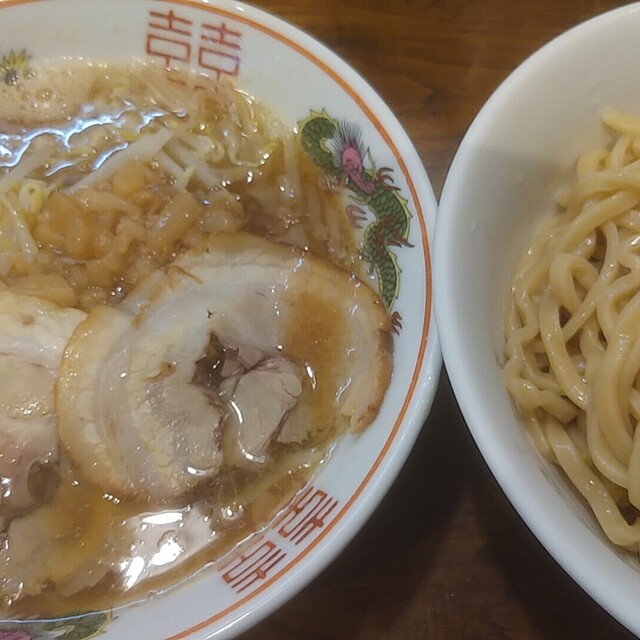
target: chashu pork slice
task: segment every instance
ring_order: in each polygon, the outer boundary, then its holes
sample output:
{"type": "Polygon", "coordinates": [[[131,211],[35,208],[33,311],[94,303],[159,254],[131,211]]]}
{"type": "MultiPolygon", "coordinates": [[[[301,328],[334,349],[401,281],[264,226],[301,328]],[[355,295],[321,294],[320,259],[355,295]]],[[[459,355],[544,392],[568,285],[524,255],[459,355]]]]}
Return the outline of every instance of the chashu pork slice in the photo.
{"type": "Polygon", "coordinates": [[[313,371],[314,381],[304,380],[308,387],[324,385],[326,400],[335,404],[334,411],[354,432],[364,428],[376,415],[391,377],[391,320],[378,296],[369,287],[325,261],[300,250],[245,233],[215,236],[204,249],[186,252],[162,273],[155,273],[142,283],[119,309],[96,307],[76,330],[66,351],[57,387],[60,438],[83,473],[106,490],[154,501],[176,497],[219,472],[222,461],[221,444],[223,431],[229,426],[252,451],[262,453],[270,437],[276,437],[301,392],[302,378],[295,371],[313,371]],[[242,372],[231,393],[222,393],[197,383],[197,365],[205,356],[213,337],[228,350],[261,354],[264,362],[242,372]],[[271,392],[284,394],[282,399],[268,398],[271,392]],[[316,367],[315,356],[325,361],[316,367]],[[278,357],[295,364],[291,368],[278,357]]]}
{"type": "Polygon", "coordinates": [[[223,414],[221,408],[196,386],[191,384],[197,359],[206,346],[206,335],[195,333],[189,311],[178,307],[167,325],[148,324],[144,319],[113,308],[96,307],[74,333],[67,348],[56,387],[59,435],[70,456],[86,477],[107,491],[146,500],[160,501],[181,495],[196,486],[202,479],[216,475],[220,464],[219,429],[223,414]]]}
{"type": "Polygon", "coordinates": [[[84,311],[62,308],[52,302],[33,296],[0,289],[0,523],[8,514],[25,511],[33,506],[34,497],[29,481],[31,472],[39,465],[55,465],[58,459],[58,440],[54,407],[54,384],[67,341],[75,328],[85,317],[84,311]]]}

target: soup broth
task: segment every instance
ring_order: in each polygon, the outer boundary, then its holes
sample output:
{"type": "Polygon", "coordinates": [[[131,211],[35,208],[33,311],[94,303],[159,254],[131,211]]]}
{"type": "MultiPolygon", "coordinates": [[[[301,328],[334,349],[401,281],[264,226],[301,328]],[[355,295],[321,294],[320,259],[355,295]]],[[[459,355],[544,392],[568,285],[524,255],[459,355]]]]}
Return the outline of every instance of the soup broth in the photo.
{"type": "MultiPolygon", "coordinates": [[[[0,90],[0,275],[7,319],[15,318],[15,336],[0,341],[0,375],[10,376],[10,362],[23,357],[16,344],[30,340],[41,352],[49,349],[46,336],[56,336],[55,357],[45,363],[32,359],[33,370],[48,372],[39,401],[0,398],[0,460],[0,565],[0,611],[9,616],[47,616],[110,607],[173,584],[220,556],[264,524],[291,499],[326,458],[339,434],[364,427],[375,415],[391,373],[389,315],[365,279],[354,230],[344,212],[342,191],[303,154],[294,130],[233,85],[146,65],[106,66],[77,64],[34,71],[33,76],[0,90]],[[361,368],[360,353],[374,352],[374,385],[375,397],[362,400],[352,393],[361,368]],[[147,340],[165,350],[137,385],[139,344],[147,340]],[[210,434],[199,425],[197,444],[189,419],[192,404],[212,413],[210,434]],[[180,332],[196,335],[191,361],[167,341],[180,332]],[[252,435],[242,432],[254,412],[270,415],[271,423],[252,435]],[[35,452],[33,414],[38,413],[38,430],[56,443],[35,452]],[[246,397],[272,397],[277,389],[274,407],[248,407],[246,397]],[[368,333],[360,344],[352,319],[363,315],[368,333]],[[262,342],[244,326],[275,326],[262,342]],[[148,417],[170,416],[154,433],[148,417]],[[262,304],[266,319],[251,320],[262,304]],[[210,463],[200,463],[207,447],[212,451],[210,463]],[[162,455],[147,444],[156,439],[162,455]]],[[[144,347],[145,364],[161,348],[144,347]]]]}

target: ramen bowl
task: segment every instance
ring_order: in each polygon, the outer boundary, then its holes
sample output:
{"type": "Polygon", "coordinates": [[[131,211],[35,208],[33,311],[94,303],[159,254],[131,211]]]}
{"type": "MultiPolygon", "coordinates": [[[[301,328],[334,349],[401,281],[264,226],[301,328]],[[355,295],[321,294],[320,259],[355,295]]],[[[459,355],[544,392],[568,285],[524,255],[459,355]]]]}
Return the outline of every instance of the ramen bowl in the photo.
{"type": "Polygon", "coordinates": [[[0,78],[9,92],[48,63],[79,58],[97,64],[145,60],[170,69],[192,70],[216,80],[230,81],[273,111],[300,134],[306,122],[321,120],[323,135],[315,141],[327,182],[343,190],[343,213],[361,232],[362,242],[375,240],[378,253],[369,252],[372,272],[386,273],[393,285],[385,299],[393,329],[393,375],[376,419],[362,433],[347,433],[340,438],[316,473],[294,490],[293,498],[221,557],[200,568],[193,575],[116,608],[45,620],[11,618],[0,622],[0,636],[39,638],[59,637],[88,638],[229,638],[247,629],[295,594],[339,554],[374,510],[403,465],[429,410],[439,377],[440,355],[432,310],[430,244],[437,204],[421,162],[400,124],[369,85],[348,66],[317,41],[275,17],[246,5],[222,0],[110,0],[3,0],[0,4],[0,78]],[[340,165],[338,131],[350,133],[349,170],[366,176],[364,189],[356,190],[340,165]]]}
{"type": "Polygon", "coordinates": [[[542,219],[557,211],[556,197],[560,187],[575,178],[577,157],[612,140],[601,120],[601,111],[610,106],[631,114],[640,113],[640,86],[628,80],[628,71],[640,61],[640,47],[632,35],[640,25],[640,7],[636,4],[599,16],[568,31],[539,50],[512,73],[488,100],[469,128],[451,166],[440,203],[435,252],[435,305],[445,365],[455,394],[472,436],[511,503],[551,555],[598,603],[636,634],[640,633],[640,620],[635,595],[640,587],[640,567],[636,553],[617,549],[605,538],[589,508],[557,467],[540,456],[519,420],[503,382],[502,367],[505,361],[505,313],[507,297],[518,259],[530,245],[542,219]]]}

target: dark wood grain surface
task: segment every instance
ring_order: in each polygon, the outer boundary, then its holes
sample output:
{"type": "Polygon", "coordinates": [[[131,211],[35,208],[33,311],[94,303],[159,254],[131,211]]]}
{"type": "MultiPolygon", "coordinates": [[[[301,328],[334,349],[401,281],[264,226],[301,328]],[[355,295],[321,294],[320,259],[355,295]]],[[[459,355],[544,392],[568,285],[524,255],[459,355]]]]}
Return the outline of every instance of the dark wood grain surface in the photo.
{"type": "MultiPolygon", "coordinates": [[[[632,637],[568,578],[530,533],[506,499],[479,454],[458,411],[444,374],[435,404],[409,460],[384,502],[342,555],[304,591],[245,635],[242,640],[312,640],[513,639],[628,639],[632,637]]],[[[447,171],[458,145],[477,111],[497,86],[519,63],[550,39],[582,21],[621,4],[602,0],[371,0],[258,0],[254,3],[306,30],[338,53],[369,81],[395,112],[415,144],[439,198],[447,171]]]]}

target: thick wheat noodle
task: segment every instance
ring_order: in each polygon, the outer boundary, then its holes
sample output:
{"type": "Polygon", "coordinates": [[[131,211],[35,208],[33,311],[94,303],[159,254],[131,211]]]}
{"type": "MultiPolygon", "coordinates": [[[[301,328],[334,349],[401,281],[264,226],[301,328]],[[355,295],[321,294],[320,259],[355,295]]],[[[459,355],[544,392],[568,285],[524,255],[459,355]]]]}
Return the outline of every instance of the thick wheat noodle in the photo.
{"type": "Polygon", "coordinates": [[[581,495],[586,499],[607,537],[615,544],[640,552],[640,325],[640,119],[608,109],[602,118],[616,136],[610,149],[596,149],[577,159],[575,184],[559,195],[560,211],[544,222],[517,266],[508,300],[506,318],[506,361],[504,367],[505,384],[537,448],[546,457],[558,464],[581,495]]]}

